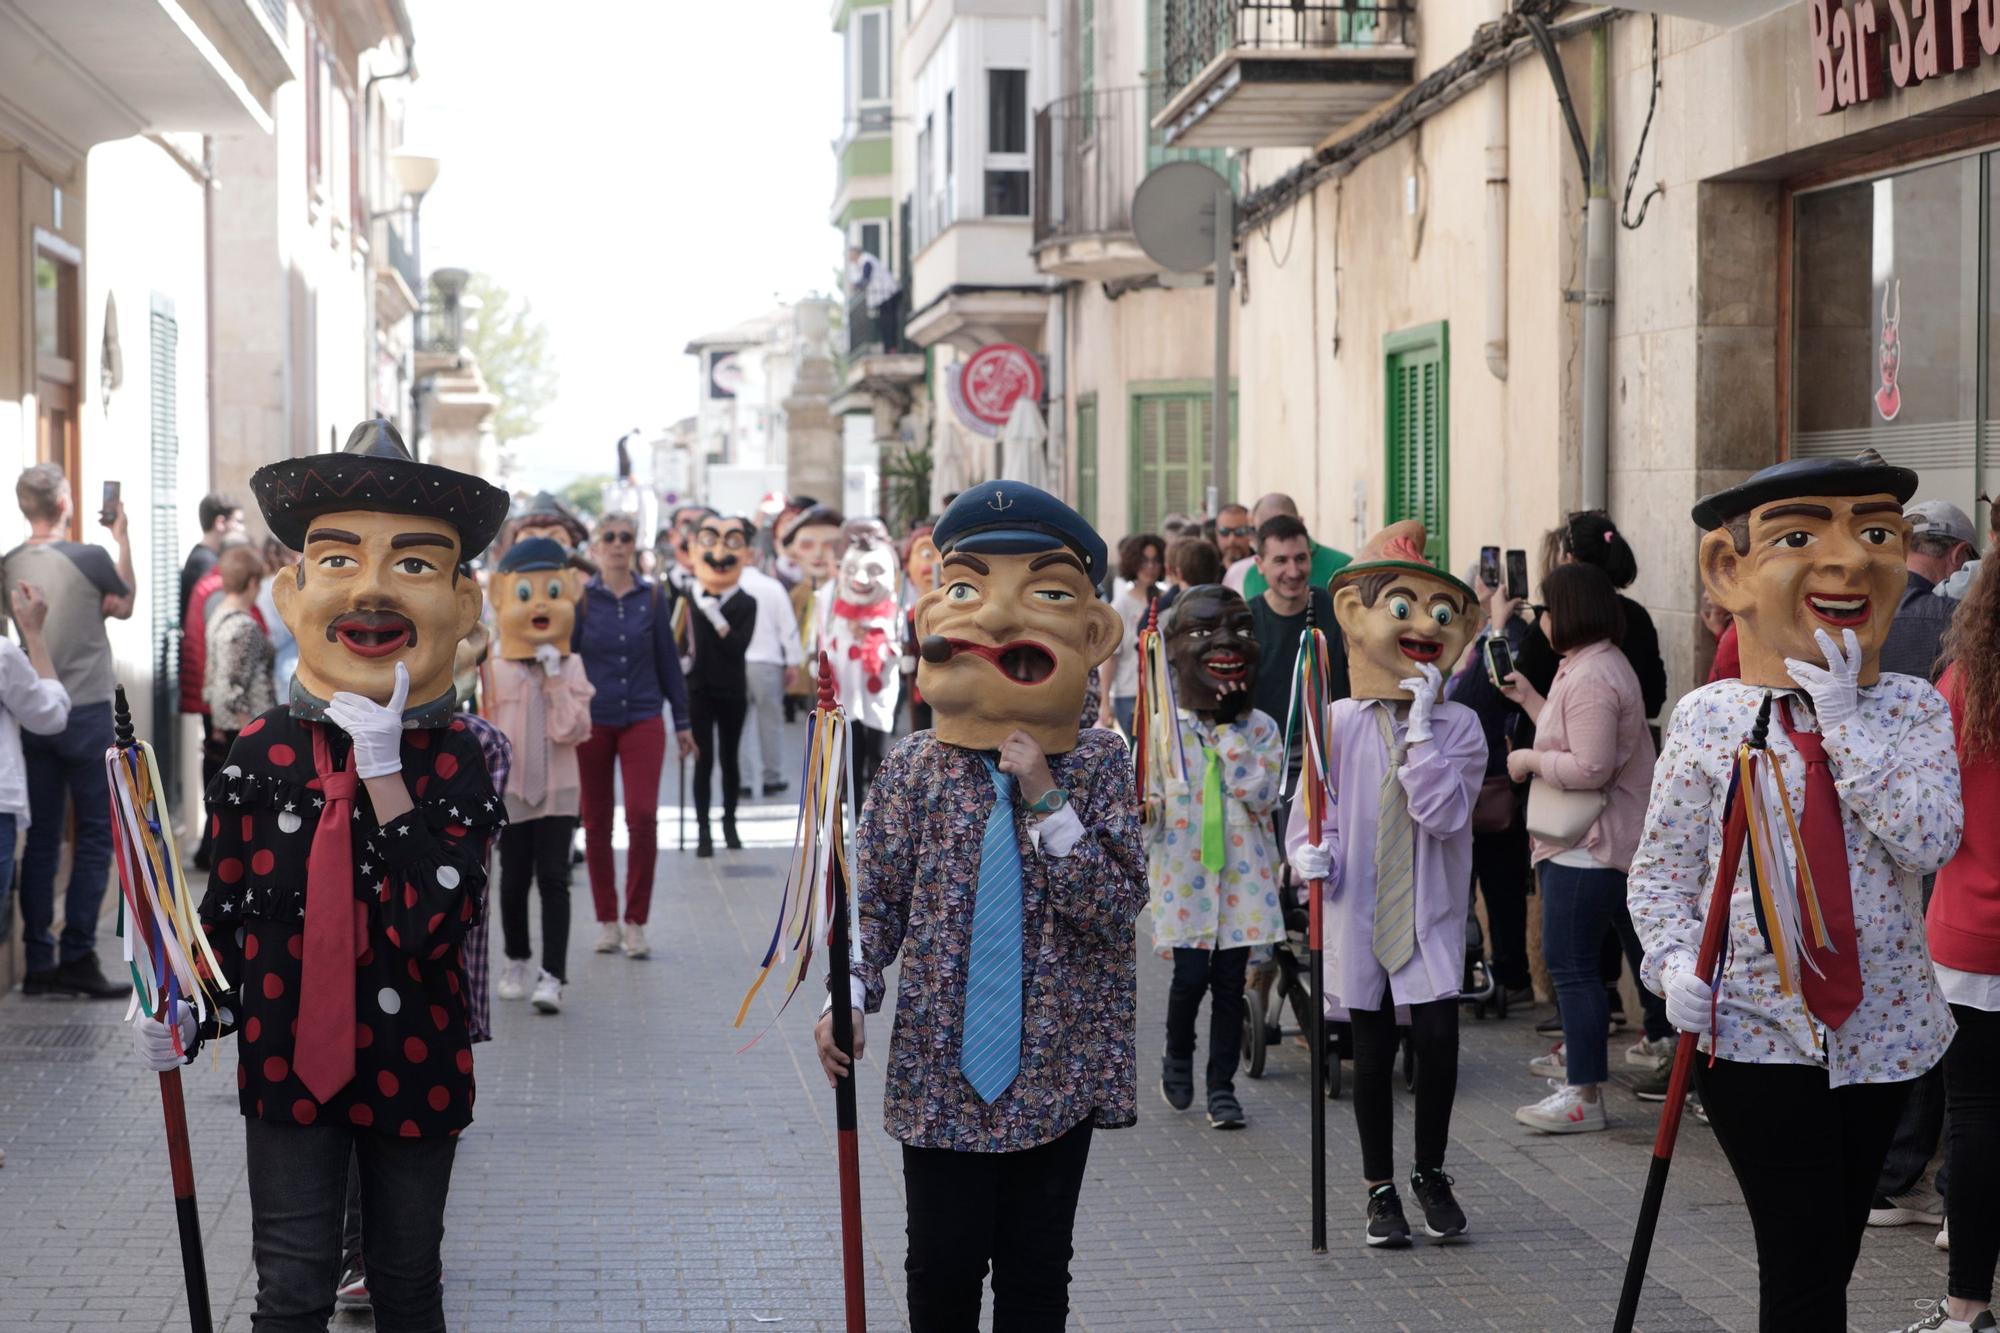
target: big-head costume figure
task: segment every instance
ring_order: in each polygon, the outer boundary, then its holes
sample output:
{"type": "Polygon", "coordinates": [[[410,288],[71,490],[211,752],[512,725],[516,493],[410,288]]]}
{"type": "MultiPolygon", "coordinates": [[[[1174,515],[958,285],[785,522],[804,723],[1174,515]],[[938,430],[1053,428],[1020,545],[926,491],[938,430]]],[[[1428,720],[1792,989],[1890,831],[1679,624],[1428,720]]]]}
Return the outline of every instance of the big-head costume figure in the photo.
{"type": "MultiPolygon", "coordinates": [[[[779,534],[779,547],[782,557],[791,563],[801,576],[789,590],[807,664],[816,662],[819,648],[814,598],[818,591],[835,577],[846,544],[844,515],[830,506],[815,504],[797,515],[779,534]]],[[[812,672],[800,668],[788,677],[787,693],[801,698],[813,694],[812,672]]]]}
{"type": "Polygon", "coordinates": [[[1645,949],[1644,982],[1666,997],[1669,1018],[1715,1058],[1694,1065],[1708,1117],[1735,1170],[1757,1234],[1763,1329],[1842,1328],[1846,1293],[1876,1180],[1910,1082],[1939,1061],[1955,1028],[1926,952],[1920,884],[1957,850],[1964,815],[1948,706],[1926,680],[1879,671],[1879,651],[1905,582],[1906,506],[1918,477],[1869,453],[1854,459],[1797,459],[1770,467],[1694,506],[1703,589],[1737,618],[1742,678],[1714,682],[1681,699],[1665,737],[1627,899],[1645,949]],[[1737,757],[1769,696],[1769,783],[1749,808],[1769,811],[1762,903],[1747,865],[1720,867],[1722,838],[1734,801],[1748,798],[1736,779],[1737,757]],[[1696,957],[1704,921],[1719,900],[1730,914],[1720,967],[1698,976],[1696,957]]]}
{"type": "Polygon", "coordinates": [[[696,583],[689,622],[693,661],[688,673],[691,724],[700,753],[696,756],[693,788],[697,815],[697,856],[714,854],[709,818],[713,775],[719,763],[722,777],[722,825],[726,847],[741,850],[735,819],[740,780],[740,741],[749,698],[745,655],[756,630],[757,599],[740,586],[750,540],[742,519],[712,513],[704,514],[692,544],[696,583]]]}
{"type": "Polygon", "coordinates": [[[234,990],[217,1013],[239,1036],[238,1100],[245,1119],[260,1310],[299,1320],[333,1308],[348,1161],[359,1158],[368,1276],[378,1318],[402,1327],[441,1327],[438,1246],[456,1136],[470,1121],[474,1090],[461,945],[485,889],[488,840],[506,821],[476,739],[452,710],[453,649],[480,615],[480,589],[461,567],[484,551],[507,514],[506,492],[479,478],[413,461],[388,421],[360,425],[341,452],[283,460],[256,471],[250,483],[271,532],[305,557],[274,589],[279,611],[301,647],[292,700],[246,725],[207,796],[216,859],[200,916],[234,990]]]}
{"type": "MultiPolygon", "coordinates": [[[[1068,1241],[1092,1130],[1132,1124],[1135,1118],[1133,922],[1148,894],[1130,770],[1123,743],[1109,732],[1077,732],[1085,675],[1113,651],[1123,625],[1093,591],[1105,568],[1105,544],[1075,511],[1038,489],[1004,480],[968,488],[937,523],[941,585],[918,604],[917,631],[927,637],[919,681],[934,710],[935,729],[906,736],[888,755],[867,798],[856,837],[860,957],[853,969],[856,1045],[860,1050],[860,1011],[882,1007],[885,969],[901,954],[900,998],[887,1066],[886,1129],[903,1143],[911,1244],[909,1302],[914,1327],[976,1326],[984,1274],[995,1259],[1014,1274],[996,1299],[996,1324],[1038,1324],[1065,1307],[1068,1241]],[[1025,1211],[999,1205],[1001,1185],[1046,1199],[1049,1206],[1025,1211]]],[[[844,1068],[826,1017],[818,1028],[823,1063],[844,1068]]]]}
{"type": "Polygon", "coordinates": [[[898,632],[901,620],[898,605],[900,572],[894,547],[870,528],[852,532],[836,578],[818,591],[815,610],[821,645],[829,655],[840,700],[853,727],[857,790],[865,791],[881,761],[894,725],[900,685],[898,632]]]}

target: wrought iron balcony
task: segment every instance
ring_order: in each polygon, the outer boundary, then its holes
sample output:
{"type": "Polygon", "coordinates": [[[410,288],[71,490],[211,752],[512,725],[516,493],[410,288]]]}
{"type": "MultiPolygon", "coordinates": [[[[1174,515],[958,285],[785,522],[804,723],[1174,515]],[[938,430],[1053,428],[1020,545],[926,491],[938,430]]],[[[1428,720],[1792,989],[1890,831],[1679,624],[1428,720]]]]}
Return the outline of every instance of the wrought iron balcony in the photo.
{"type": "Polygon", "coordinates": [[[1153,122],[1169,144],[1186,147],[1313,146],[1414,80],[1414,10],[1406,3],[1341,4],[1320,0],[1168,0],[1164,20],[1166,80],[1172,92],[1153,122]]]}

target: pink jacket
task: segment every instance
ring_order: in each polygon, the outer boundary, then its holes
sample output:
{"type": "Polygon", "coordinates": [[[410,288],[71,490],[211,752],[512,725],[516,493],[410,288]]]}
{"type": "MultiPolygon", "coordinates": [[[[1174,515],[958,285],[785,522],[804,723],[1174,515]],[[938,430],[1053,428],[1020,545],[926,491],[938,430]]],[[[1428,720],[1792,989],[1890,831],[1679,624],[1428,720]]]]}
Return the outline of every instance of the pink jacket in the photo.
{"type": "MultiPolygon", "coordinates": [[[[1565,655],[1538,720],[1531,770],[1541,779],[1560,789],[1603,791],[1608,799],[1601,814],[1578,847],[1615,869],[1627,872],[1640,844],[1655,758],[1638,680],[1626,657],[1610,641],[1601,641],[1565,655]]],[[[1567,849],[1535,840],[1531,859],[1538,863],[1567,849]]]]}
{"type": "Polygon", "coordinates": [[[584,670],[580,654],[565,654],[560,675],[548,677],[537,662],[494,659],[490,662],[492,687],[486,713],[515,748],[505,796],[509,819],[516,822],[551,815],[568,816],[578,814],[580,785],[576,746],[591,733],[589,703],[595,692],[584,670]],[[526,723],[527,693],[530,689],[543,690],[547,702],[546,725],[550,751],[546,793],[540,807],[530,806],[521,796],[523,735],[526,723]]]}

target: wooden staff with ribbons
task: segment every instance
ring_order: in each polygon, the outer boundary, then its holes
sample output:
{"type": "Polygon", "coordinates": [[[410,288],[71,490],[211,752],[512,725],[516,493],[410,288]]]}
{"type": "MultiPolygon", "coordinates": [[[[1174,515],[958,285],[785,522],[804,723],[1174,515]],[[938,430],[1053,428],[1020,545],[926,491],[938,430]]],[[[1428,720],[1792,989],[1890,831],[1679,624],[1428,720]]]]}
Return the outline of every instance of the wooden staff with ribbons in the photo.
{"type": "MultiPolygon", "coordinates": [[[[1311,1002],[1310,1045],[1311,1151],[1311,1243],[1314,1254],[1327,1253],[1326,1192],[1326,1040],[1323,913],[1324,880],[1311,880],[1306,883],[1308,916],[1307,945],[1311,1002]]],[[[1307,626],[1302,635],[1295,698],[1301,722],[1302,764],[1308,844],[1320,847],[1327,796],[1325,771],[1328,650],[1324,632],[1313,624],[1309,597],[1307,626]]]]}

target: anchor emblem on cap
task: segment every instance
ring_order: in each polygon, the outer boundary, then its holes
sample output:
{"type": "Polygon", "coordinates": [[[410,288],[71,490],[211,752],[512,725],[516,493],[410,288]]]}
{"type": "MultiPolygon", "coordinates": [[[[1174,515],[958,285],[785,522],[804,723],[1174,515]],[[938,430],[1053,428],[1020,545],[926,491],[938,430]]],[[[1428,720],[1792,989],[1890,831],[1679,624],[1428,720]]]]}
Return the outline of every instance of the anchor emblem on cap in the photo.
{"type": "Polygon", "coordinates": [[[1013,506],[1013,502],[1007,498],[1005,492],[997,489],[993,498],[989,502],[987,507],[998,512],[1003,512],[1013,506]]]}

